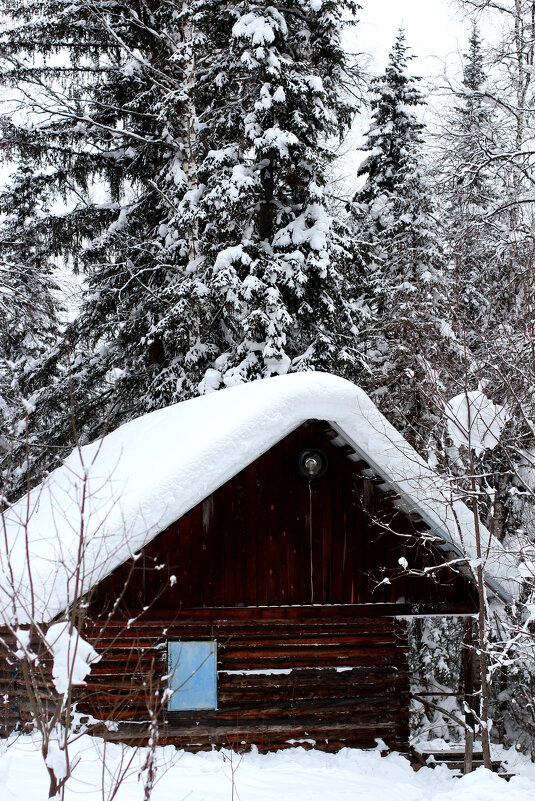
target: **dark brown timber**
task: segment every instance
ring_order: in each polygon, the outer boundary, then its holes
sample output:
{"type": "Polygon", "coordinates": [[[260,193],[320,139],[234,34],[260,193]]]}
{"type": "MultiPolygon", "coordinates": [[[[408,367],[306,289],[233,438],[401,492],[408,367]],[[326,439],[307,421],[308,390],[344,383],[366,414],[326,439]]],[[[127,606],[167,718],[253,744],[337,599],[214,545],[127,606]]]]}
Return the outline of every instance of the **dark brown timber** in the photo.
{"type": "MultiPolygon", "coordinates": [[[[83,634],[103,657],[92,669],[87,687],[79,693],[79,709],[100,719],[119,722],[116,738],[144,742],[149,704],[157,709],[162,729],[161,741],[195,749],[221,745],[247,747],[253,742],[264,750],[295,743],[335,750],[345,745],[372,747],[378,737],[394,748],[408,747],[409,693],[406,627],[399,617],[417,614],[474,614],[478,607],[473,582],[461,572],[446,565],[430,531],[417,514],[403,514],[396,505],[399,498],[325,422],[310,421],[294,431],[150,541],[141,552],[104,579],[90,594],[83,634]],[[166,684],[168,640],[217,640],[218,710],[170,714],[161,700],[166,684]],[[320,449],[328,459],[328,470],[311,483],[298,473],[298,456],[304,449],[320,449]]],[[[5,665],[0,674],[0,691],[16,680],[16,665],[5,665]]]]}

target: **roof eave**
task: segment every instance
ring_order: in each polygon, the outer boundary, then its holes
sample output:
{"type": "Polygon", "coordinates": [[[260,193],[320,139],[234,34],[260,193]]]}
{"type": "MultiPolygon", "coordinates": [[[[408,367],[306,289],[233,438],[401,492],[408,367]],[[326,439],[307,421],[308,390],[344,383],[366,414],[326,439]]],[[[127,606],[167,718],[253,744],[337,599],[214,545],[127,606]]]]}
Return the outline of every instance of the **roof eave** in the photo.
{"type": "MultiPolygon", "coordinates": [[[[400,498],[413,510],[417,512],[434,535],[445,543],[447,549],[453,551],[456,556],[466,559],[468,564],[468,558],[462,550],[453,540],[449,532],[444,526],[440,526],[419,503],[402,488],[397,483],[394,479],[385,472],[369,453],[363,450],[347,432],[335,421],[329,421],[329,424],[336,432],[355,452],[363,461],[369,464],[371,469],[375,473],[399,494],[400,498]]],[[[505,604],[509,604],[514,601],[513,596],[494,578],[485,572],[484,579],[487,588],[505,604]]],[[[437,543],[436,547],[443,551],[445,546],[437,543]]],[[[474,576],[470,570],[470,576],[474,581],[474,576]]]]}

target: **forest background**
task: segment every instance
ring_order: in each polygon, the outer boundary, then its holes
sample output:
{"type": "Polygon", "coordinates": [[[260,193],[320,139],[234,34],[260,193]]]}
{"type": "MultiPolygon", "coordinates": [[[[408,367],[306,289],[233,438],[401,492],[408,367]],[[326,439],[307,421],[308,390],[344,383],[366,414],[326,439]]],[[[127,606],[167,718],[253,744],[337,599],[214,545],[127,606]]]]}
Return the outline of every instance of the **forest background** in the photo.
{"type": "MultiPolygon", "coordinates": [[[[13,501],[58,464],[75,444],[90,441],[136,416],[193,396],[262,377],[310,369],[328,370],[360,384],[414,447],[474,505],[486,526],[521,563],[524,582],[517,606],[499,613],[486,610],[494,626],[487,644],[495,735],[533,751],[535,739],[533,638],[531,632],[533,601],[535,454],[534,205],[535,157],[535,3],[527,0],[458,0],[466,18],[466,41],[456,69],[435,83],[436,96],[428,98],[410,68],[412,55],[401,29],[393,43],[386,70],[371,76],[366,37],[359,34],[357,5],[350,0],[294,0],[282,3],[126,0],[2,0],[0,147],[11,175],[0,197],[0,458],[3,504],[13,501]],[[350,130],[358,113],[370,117],[365,139],[354,154],[350,130]],[[80,292],[74,305],[65,290],[67,275],[80,292]],[[490,19],[495,35],[491,44],[481,36],[490,19]],[[357,42],[359,55],[348,53],[347,42],[357,42]],[[359,165],[348,182],[347,163],[359,165]]],[[[426,687],[457,687],[460,677],[458,631],[452,621],[415,626],[415,671],[426,687]]],[[[420,715],[418,725],[447,726],[447,717],[420,715]]]]}

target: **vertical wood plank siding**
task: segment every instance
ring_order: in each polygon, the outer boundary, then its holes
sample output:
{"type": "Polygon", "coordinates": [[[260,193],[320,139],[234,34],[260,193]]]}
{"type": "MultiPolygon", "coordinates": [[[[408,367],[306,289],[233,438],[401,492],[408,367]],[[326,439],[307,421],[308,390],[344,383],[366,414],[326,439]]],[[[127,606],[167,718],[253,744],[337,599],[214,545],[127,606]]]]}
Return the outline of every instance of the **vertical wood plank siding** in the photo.
{"type": "Polygon", "coordinates": [[[145,547],[142,558],[124,565],[101,583],[94,594],[94,608],[102,610],[110,607],[121,593],[124,612],[149,606],[153,609],[185,609],[201,607],[248,607],[320,604],[407,603],[424,607],[444,603],[444,609],[466,611],[467,606],[478,609],[473,585],[466,577],[447,567],[440,567],[445,559],[421,535],[421,522],[411,520],[396,508],[391,497],[377,486],[377,481],[362,474],[365,464],[350,461],[343,449],[332,446],[323,424],[313,422],[303,425],[213,493],[145,547]],[[330,465],[324,475],[310,483],[297,473],[297,455],[306,448],[320,448],[327,456],[330,465]],[[406,571],[398,561],[404,556],[410,568],[406,571]]]}

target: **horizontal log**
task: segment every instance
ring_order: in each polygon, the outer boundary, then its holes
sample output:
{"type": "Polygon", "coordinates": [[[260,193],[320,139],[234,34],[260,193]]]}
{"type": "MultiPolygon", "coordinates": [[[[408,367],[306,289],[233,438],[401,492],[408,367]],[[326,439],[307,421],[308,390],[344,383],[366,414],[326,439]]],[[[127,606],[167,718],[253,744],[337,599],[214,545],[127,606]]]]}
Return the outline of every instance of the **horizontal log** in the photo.
{"type": "Polygon", "coordinates": [[[383,735],[389,736],[393,734],[390,722],[370,723],[357,724],[349,733],[345,723],[329,721],[318,722],[312,719],[298,721],[293,724],[285,719],[278,721],[260,719],[256,721],[249,721],[245,724],[239,721],[230,725],[225,720],[208,727],[204,724],[195,726],[176,725],[170,720],[162,724],[162,733],[167,734],[171,732],[185,737],[194,738],[207,737],[215,740],[224,737],[237,741],[251,737],[261,740],[274,736],[286,739],[297,736],[313,738],[315,731],[315,736],[323,739],[330,736],[350,736],[355,739],[370,736],[377,729],[383,735]]]}
{"type": "MultiPolygon", "coordinates": [[[[374,748],[376,744],[372,731],[353,737],[328,732],[324,735],[311,738],[299,731],[279,734],[255,735],[250,736],[244,732],[226,735],[222,734],[218,737],[198,735],[194,737],[189,735],[184,736],[174,732],[160,734],[159,745],[172,745],[178,748],[185,748],[189,751],[195,752],[217,748],[225,748],[242,752],[250,750],[253,745],[261,754],[285,748],[297,746],[301,748],[335,752],[347,747],[354,748],[374,748]]],[[[127,733],[119,732],[107,735],[108,741],[129,742],[129,744],[139,746],[147,744],[147,735],[144,736],[137,731],[127,733]]],[[[401,750],[407,743],[394,737],[387,732],[382,732],[382,738],[392,750],[401,750]]]]}
{"type": "MultiPolygon", "coordinates": [[[[273,606],[213,607],[198,607],[179,610],[173,609],[166,610],[138,609],[129,610],[130,619],[136,616],[142,621],[156,621],[163,624],[193,622],[198,620],[221,621],[264,621],[313,620],[365,618],[385,628],[392,625],[390,618],[405,614],[401,609],[411,604],[379,603],[364,604],[273,606]]],[[[112,622],[125,624],[127,620],[121,621],[118,617],[114,617],[112,622]]]]}
{"type": "MultiPolygon", "coordinates": [[[[188,713],[167,713],[166,721],[170,724],[182,728],[195,730],[199,727],[216,732],[223,726],[236,729],[243,725],[258,726],[261,732],[263,726],[272,725],[283,727],[300,727],[310,732],[337,725],[348,732],[357,729],[380,727],[390,729],[405,718],[405,710],[397,708],[387,710],[385,715],[360,709],[315,709],[291,710],[284,708],[274,707],[266,710],[227,710],[199,711],[188,713]]],[[[114,711],[113,720],[138,723],[148,718],[147,707],[138,706],[126,707],[119,706],[114,711]]],[[[86,709],[81,707],[83,713],[86,709]]]]}
{"type": "MultiPolygon", "coordinates": [[[[203,721],[209,720],[214,725],[223,721],[230,721],[238,725],[239,721],[280,719],[288,718],[296,722],[302,719],[309,720],[310,715],[315,715],[315,725],[322,720],[332,721],[343,720],[348,724],[359,725],[368,722],[381,723],[395,719],[395,714],[404,712],[400,699],[385,698],[337,699],[296,699],[275,703],[275,698],[270,706],[260,706],[256,703],[237,703],[223,706],[213,711],[197,711],[190,714],[203,721]]],[[[105,695],[90,699],[94,708],[113,710],[113,719],[142,719],[146,717],[151,706],[143,703],[136,703],[134,699],[119,699],[105,695]]],[[[187,720],[191,715],[177,714],[174,721],[187,720]]]]}
{"type": "MultiPolygon", "coordinates": [[[[334,646],[328,649],[310,647],[301,649],[297,647],[286,649],[271,649],[260,646],[250,649],[218,649],[218,658],[217,662],[219,671],[233,671],[294,669],[299,667],[310,670],[317,669],[325,670],[339,668],[349,668],[362,671],[369,670],[383,673],[390,665],[396,672],[408,670],[407,650],[390,647],[377,650],[334,646]]],[[[115,650],[100,655],[100,660],[92,665],[92,672],[122,672],[149,673],[154,670],[166,672],[167,650],[134,652],[130,651],[115,650]]],[[[50,683],[49,676],[45,676],[40,683],[44,686],[50,683]]],[[[7,679],[6,684],[14,682],[7,679]]]]}
{"type": "MultiPolygon", "coordinates": [[[[371,701],[394,698],[397,705],[401,697],[405,704],[410,694],[408,688],[404,692],[394,683],[386,683],[382,685],[364,687],[357,685],[298,686],[286,686],[235,688],[218,687],[218,704],[221,709],[231,703],[256,704],[258,708],[269,706],[270,702],[279,699],[287,703],[309,699],[313,702],[320,699],[324,703],[336,703],[338,699],[342,698],[351,703],[352,699],[367,699],[371,701]]],[[[81,701],[106,697],[130,702],[151,699],[154,704],[161,695],[154,694],[150,687],[145,688],[129,684],[110,686],[107,682],[78,691],[77,698],[81,701]]]]}
{"type": "MultiPolygon", "coordinates": [[[[304,668],[319,668],[323,664],[327,667],[332,667],[333,658],[326,657],[312,661],[311,656],[264,657],[257,656],[248,658],[218,660],[218,671],[233,670],[239,671],[256,670],[274,670],[304,668]]],[[[137,680],[138,677],[151,675],[151,664],[149,663],[144,671],[138,662],[132,661],[116,660],[118,661],[97,662],[91,667],[91,676],[108,675],[120,675],[131,676],[137,680]]],[[[381,656],[359,657],[361,667],[375,668],[382,665],[386,668],[392,665],[392,655],[381,656]]],[[[355,659],[350,655],[337,658],[337,667],[354,667],[355,659]]],[[[165,663],[162,663],[162,674],[166,672],[165,663]]]]}
{"type": "MultiPolygon", "coordinates": [[[[259,643],[249,646],[221,646],[216,640],[218,662],[239,658],[248,659],[264,658],[285,659],[299,654],[310,657],[311,666],[320,661],[324,666],[328,666],[325,661],[330,659],[333,666],[337,665],[339,658],[354,657],[355,666],[369,663],[371,658],[389,656],[395,665],[406,661],[408,650],[406,646],[400,647],[390,644],[368,647],[362,645],[340,644],[335,643],[324,646],[290,644],[285,646],[265,643],[259,643]],[[361,657],[367,660],[361,663],[361,657]]],[[[141,663],[148,665],[167,661],[167,648],[158,648],[136,649],[116,647],[108,650],[96,650],[102,663],[115,663],[119,661],[130,664],[141,663]]],[[[17,678],[13,675],[5,678],[6,683],[17,678]]],[[[44,674],[47,681],[50,675],[48,671],[44,674]]],[[[173,642],[188,642],[185,640],[173,640],[173,642]]]]}
{"type": "Polygon", "coordinates": [[[363,646],[385,645],[405,641],[393,632],[354,631],[349,627],[338,628],[330,627],[319,627],[315,630],[308,627],[294,627],[281,630],[272,626],[264,630],[256,628],[245,632],[231,628],[223,630],[209,625],[191,630],[187,628],[169,627],[164,636],[159,629],[144,634],[127,630],[118,633],[112,637],[93,636],[92,632],[84,632],[85,639],[89,640],[102,651],[108,648],[158,648],[163,646],[171,639],[192,639],[196,637],[217,639],[222,647],[228,644],[236,644],[246,647],[259,642],[266,643],[279,642],[291,644],[326,645],[337,643],[361,644],[363,646]]]}
{"type": "Polygon", "coordinates": [[[327,644],[290,642],[283,641],[275,644],[259,642],[252,646],[246,647],[232,642],[218,644],[218,656],[222,662],[241,658],[262,659],[274,658],[283,659],[297,657],[306,659],[309,655],[313,661],[331,659],[335,662],[340,658],[354,658],[357,663],[362,659],[367,662],[377,656],[382,660],[385,656],[391,657],[404,651],[392,643],[384,643],[376,647],[366,645],[331,643],[327,644]]]}
{"type": "MultiPolygon", "coordinates": [[[[240,694],[255,693],[264,696],[276,690],[289,693],[300,691],[324,693],[331,692],[334,696],[338,693],[355,692],[381,695],[388,691],[399,693],[409,687],[409,677],[406,673],[401,676],[391,674],[378,678],[373,682],[360,682],[357,677],[345,680],[333,674],[324,681],[318,679],[306,681],[298,677],[293,678],[291,674],[283,676],[278,675],[253,676],[247,681],[234,683],[218,679],[218,692],[240,694]],[[272,679],[271,683],[264,680],[272,679]],[[258,678],[257,682],[252,680],[258,678]]],[[[116,690],[125,693],[145,692],[145,687],[149,687],[153,690],[166,687],[167,682],[163,678],[155,681],[149,677],[130,677],[125,674],[124,676],[95,676],[87,687],[78,689],[78,694],[85,694],[90,691],[116,690]]]]}
{"type": "MultiPolygon", "coordinates": [[[[140,638],[158,636],[164,640],[177,631],[183,630],[192,633],[210,631],[217,632],[219,636],[256,637],[263,631],[263,636],[272,637],[296,634],[310,635],[322,638],[333,633],[346,634],[365,638],[377,636],[390,639],[398,632],[398,621],[387,620],[388,625],[376,625],[377,621],[344,619],[309,621],[305,619],[294,621],[257,621],[253,619],[246,623],[238,621],[196,620],[157,621],[150,623],[142,621],[131,627],[126,626],[121,623],[104,626],[88,625],[84,627],[85,636],[98,636],[102,639],[112,641],[118,637],[125,638],[140,638]]],[[[404,627],[399,630],[403,634],[404,627]]]]}
{"type": "MultiPolygon", "coordinates": [[[[218,670],[281,669],[296,667],[319,667],[323,664],[328,667],[332,666],[333,658],[328,655],[312,660],[311,656],[297,656],[263,657],[255,655],[248,658],[246,657],[236,659],[227,657],[223,660],[218,660],[218,670]]],[[[383,655],[360,655],[358,661],[361,666],[391,665],[393,661],[391,654],[383,655]]],[[[337,667],[353,666],[355,659],[351,653],[346,656],[339,656],[337,660],[337,667]]]]}
{"type": "MultiPolygon", "coordinates": [[[[246,646],[239,644],[222,644],[216,640],[218,661],[223,662],[229,659],[244,658],[270,658],[281,659],[298,655],[310,656],[311,666],[319,661],[323,664],[330,659],[333,665],[338,664],[338,659],[353,656],[355,664],[368,664],[371,658],[389,656],[394,663],[405,661],[409,646],[399,646],[389,643],[367,646],[362,644],[340,643],[331,643],[324,645],[291,643],[281,644],[259,642],[246,646]],[[361,662],[361,657],[366,660],[361,662]]],[[[148,665],[167,661],[167,643],[165,648],[133,648],[118,646],[105,650],[96,648],[102,663],[109,663],[121,661],[133,664],[137,662],[148,665]]],[[[14,680],[16,676],[12,675],[4,679],[7,681],[14,680]]],[[[47,670],[44,674],[48,679],[51,673],[47,670]]],[[[171,642],[188,642],[182,639],[171,642]]]]}
{"type": "Polygon", "coordinates": [[[399,696],[395,695],[395,685],[386,685],[381,688],[363,688],[356,686],[350,685],[346,687],[335,687],[331,686],[311,688],[296,687],[286,688],[275,687],[268,693],[265,689],[262,693],[255,688],[228,690],[222,688],[218,689],[218,706],[224,707],[241,703],[245,706],[249,704],[255,704],[259,707],[271,703],[282,701],[293,703],[308,701],[312,704],[317,700],[321,700],[325,704],[331,703],[336,704],[341,697],[345,703],[364,699],[371,703],[382,703],[382,700],[394,697],[396,698],[396,705],[399,705],[399,696]]]}
{"type": "MultiPolygon", "coordinates": [[[[293,692],[298,689],[322,692],[369,692],[376,688],[381,695],[385,688],[397,692],[401,682],[408,683],[408,674],[400,675],[389,673],[384,676],[378,676],[373,680],[360,681],[358,676],[351,677],[347,674],[330,674],[325,678],[314,676],[307,679],[292,674],[284,675],[269,675],[261,676],[254,674],[250,677],[233,676],[228,678],[241,680],[233,681],[218,677],[218,693],[226,692],[235,693],[251,693],[265,694],[278,689],[293,692]]],[[[105,687],[126,692],[142,691],[142,687],[138,677],[133,677],[126,674],[122,675],[107,674],[103,675],[93,675],[89,687],[97,689],[105,687]]],[[[159,686],[166,686],[166,681],[162,678],[159,686]]],[[[141,677],[141,681],[147,681],[147,677],[141,677]]]]}

